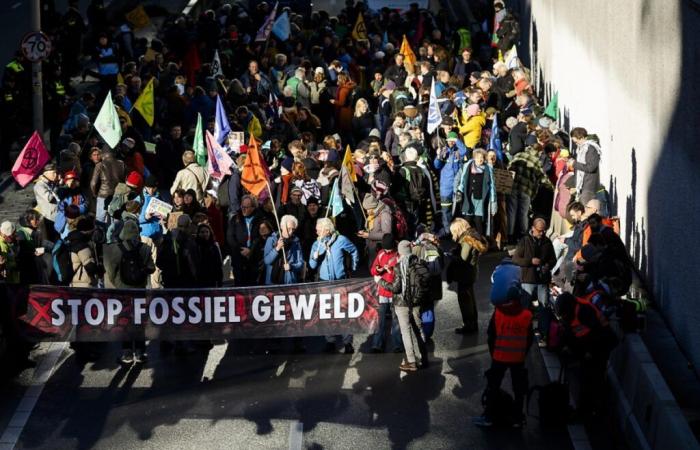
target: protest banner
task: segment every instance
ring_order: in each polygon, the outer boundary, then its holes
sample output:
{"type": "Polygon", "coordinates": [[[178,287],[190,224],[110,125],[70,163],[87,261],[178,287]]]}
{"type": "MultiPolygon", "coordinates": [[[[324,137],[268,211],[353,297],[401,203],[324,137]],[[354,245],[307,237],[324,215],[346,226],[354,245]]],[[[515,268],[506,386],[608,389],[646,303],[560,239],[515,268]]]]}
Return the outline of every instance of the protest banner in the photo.
{"type": "Polygon", "coordinates": [[[370,279],[354,279],[329,282],[238,288],[158,289],[116,289],[72,288],[52,286],[32,286],[29,295],[27,313],[21,317],[25,336],[32,341],[121,341],[133,339],[157,339],[180,340],[236,338],[261,338],[373,333],[378,323],[376,284],[370,279]]]}
{"type": "Polygon", "coordinates": [[[172,205],[157,198],[152,197],[147,207],[146,214],[150,213],[151,215],[163,218],[166,218],[173,208],[172,205]]]}
{"type": "Polygon", "coordinates": [[[494,181],[497,193],[502,194],[510,194],[512,190],[514,179],[515,172],[503,169],[493,168],[494,177],[494,181]]]}

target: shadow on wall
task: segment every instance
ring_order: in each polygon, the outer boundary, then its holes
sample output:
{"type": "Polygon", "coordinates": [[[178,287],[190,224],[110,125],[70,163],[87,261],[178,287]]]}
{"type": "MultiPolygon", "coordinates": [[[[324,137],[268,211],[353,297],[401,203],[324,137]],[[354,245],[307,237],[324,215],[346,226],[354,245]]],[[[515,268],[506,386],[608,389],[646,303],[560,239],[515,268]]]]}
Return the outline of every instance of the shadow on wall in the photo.
{"type": "Polygon", "coordinates": [[[700,251],[700,196],[697,189],[697,182],[700,171],[700,152],[697,147],[700,140],[700,90],[696,81],[700,78],[700,36],[697,32],[700,27],[700,8],[689,0],[680,0],[682,38],[681,83],[673,116],[661,150],[661,154],[648,186],[640,186],[640,195],[646,195],[648,204],[648,236],[645,235],[643,226],[641,239],[648,237],[648,278],[656,300],[685,352],[691,358],[697,374],[700,367],[700,329],[697,325],[700,321],[700,303],[697,298],[700,291],[700,272],[698,258],[700,251]]]}

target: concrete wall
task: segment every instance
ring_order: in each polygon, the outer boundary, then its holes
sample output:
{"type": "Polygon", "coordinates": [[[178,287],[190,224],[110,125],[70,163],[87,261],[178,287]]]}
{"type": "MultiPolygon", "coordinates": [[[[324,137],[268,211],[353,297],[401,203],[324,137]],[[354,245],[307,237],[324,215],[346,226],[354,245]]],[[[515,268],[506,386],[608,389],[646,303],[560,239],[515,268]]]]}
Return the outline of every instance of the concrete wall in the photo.
{"type": "Polygon", "coordinates": [[[700,181],[700,28],[700,8],[689,0],[585,0],[524,0],[519,8],[524,17],[530,17],[530,27],[524,26],[522,47],[530,47],[533,76],[547,98],[557,90],[566,126],[581,126],[600,137],[603,151],[601,179],[611,194],[614,212],[621,217],[621,233],[638,267],[648,280],[655,299],[682,347],[697,369],[700,365],[700,194],[697,187],[700,181]]]}

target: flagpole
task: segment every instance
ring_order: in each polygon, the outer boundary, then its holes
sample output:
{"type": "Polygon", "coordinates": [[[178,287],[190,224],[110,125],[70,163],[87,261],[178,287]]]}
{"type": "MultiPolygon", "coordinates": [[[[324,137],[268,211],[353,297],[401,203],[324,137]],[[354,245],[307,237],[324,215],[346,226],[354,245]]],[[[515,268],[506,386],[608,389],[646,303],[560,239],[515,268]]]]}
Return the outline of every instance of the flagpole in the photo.
{"type": "Polygon", "coordinates": [[[367,217],[365,213],[364,209],[362,206],[362,201],[359,197],[359,193],[354,183],[352,182],[351,182],[354,194],[357,199],[360,206],[360,209],[364,218],[365,222],[367,221],[367,217]]]}
{"type": "MultiPolygon", "coordinates": [[[[279,232],[279,237],[281,238],[282,231],[281,226],[276,209],[273,199],[273,196],[269,182],[266,177],[265,181],[273,208],[273,214],[275,218],[279,232]]],[[[283,245],[282,249],[283,261],[286,266],[287,263],[286,253],[283,245]]]]}

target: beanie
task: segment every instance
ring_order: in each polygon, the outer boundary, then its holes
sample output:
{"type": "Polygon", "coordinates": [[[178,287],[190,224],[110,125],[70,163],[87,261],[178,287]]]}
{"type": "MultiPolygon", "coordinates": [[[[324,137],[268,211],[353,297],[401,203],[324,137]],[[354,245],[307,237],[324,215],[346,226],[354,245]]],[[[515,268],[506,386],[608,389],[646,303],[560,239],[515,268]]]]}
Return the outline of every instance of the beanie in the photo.
{"type": "Polygon", "coordinates": [[[447,136],[447,140],[458,140],[459,138],[457,133],[453,131],[450,131],[447,136]]]}
{"type": "Polygon", "coordinates": [[[378,205],[378,203],[377,199],[370,194],[366,194],[364,198],[362,203],[362,207],[366,210],[371,210],[375,209],[378,205]]]}
{"type": "Polygon", "coordinates": [[[126,184],[129,186],[138,188],[142,187],[143,183],[143,177],[138,172],[134,171],[133,171],[131,172],[130,172],[126,179],[126,184]]]}
{"type": "Polygon", "coordinates": [[[385,233],[382,238],[381,245],[382,249],[389,251],[390,250],[395,250],[396,248],[396,243],[394,238],[392,234],[388,233],[385,233]]]}
{"type": "Polygon", "coordinates": [[[123,225],[123,227],[120,232],[119,237],[121,241],[132,241],[140,239],[140,232],[138,224],[132,220],[126,220],[123,225]]]}
{"type": "Polygon", "coordinates": [[[157,178],[153,175],[152,174],[148,176],[145,181],[145,187],[157,187],[158,183],[157,182],[157,178]]]}
{"type": "Polygon", "coordinates": [[[12,236],[15,232],[15,226],[12,222],[8,221],[4,221],[0,226],[0,234],[1,234],[5,236],[12,236]]]}

